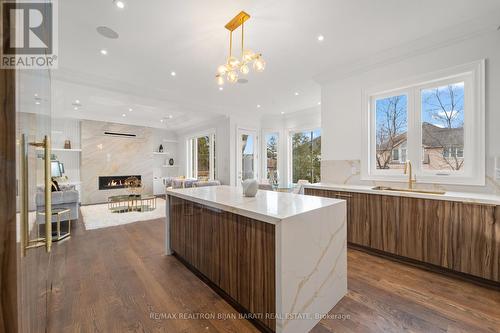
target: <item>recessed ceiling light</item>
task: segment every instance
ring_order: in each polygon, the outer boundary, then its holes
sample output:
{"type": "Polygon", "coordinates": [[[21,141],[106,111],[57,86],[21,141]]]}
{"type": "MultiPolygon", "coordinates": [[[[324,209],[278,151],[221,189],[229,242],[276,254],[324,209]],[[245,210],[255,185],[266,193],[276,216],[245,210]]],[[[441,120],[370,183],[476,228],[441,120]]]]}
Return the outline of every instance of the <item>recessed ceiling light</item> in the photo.
{"type": "Polygon", "coordinates": [[[257,108],[260,108],[262,106],[259,104],[257,104],[257,108]]]}
{"type": "Polygon", "coordinates": [[[109,52],[105,49],[101,49],[100,52],[102,55],[107,55],[108,53],[109,52]]]}
{"type": "Polygon", "coordinates": [[[128,111],[131,112],[134,110],[131,108],[129,108],[128,111]]]}
{"type": "Polygon", "coordinates": [[[173,70],[170,74],[172,75],[170,76],[176,76],[176,72],[174,71],[173,70]]]}
{"type": "Polygon", "coordinates": [[[171,115],[169,115],[168,118],[171,119],[174,117],[171,115]]]}
{"type": "Polygon", "coordinates": [[[119,9],[123,9],[125,6],[125,5],[124,1],[119,0],[115,0],[113,1],[117,8],[118,7],[119,9]]]}
{"type": "Polygon", "coordinates": [[[321,102],[316,103],[319,105],[321,105],[321,102]]]}
{"type": "Polygon", "coordinates": [[[281,114],[284,115],[286,113],[283,111],[281,111],[281,114]]]}
{"type": "Polygon", "coordinates": [[[219,90],[222,91],[223,91],[224,88],[223,87],[219,87],[219,90]]]}
{"type": "Polygon", "coordinates": [[[294,95],[297,96],[299,95],[299,92],[295,92],[294,95]]]}
{"type": "Polygon", "coordinates": [[[164,119],[161,119],[160,122],[163,123],[164,121],[164,119]]]}
{"type": "Polygon", "coordinates": [[[320,42],[324,41],[324,38],[326,38],[322,35],[318,35],[317,38],[318,41],[320,42]]]}
{"type": "Polygon", "coordinates": [[[78,109],[78,107],[75,106],[74,109],[76,112],[78,109]]]}
{"type": "Polygon", "coordinates": [[[35,101],[36,106],[37,105],[40,105],[41,103],[41,102],[37,100],[38,101],[35,101]]]}
{"type": "Polygon", "coordinates": [[[125,112],[123,115],[122,113],[122,117],[126,117],[126,116],[125,112]]]}
{"type": "Polygon", "coordinates": [[[75,101],[75,104],[80,104],[80,102],[77,98],[75,101]]]}
{"type": "Polygon", "coordinates": [[[36,93],[35,92],[34,97],[38,97],[38,94],[36,93]]]}

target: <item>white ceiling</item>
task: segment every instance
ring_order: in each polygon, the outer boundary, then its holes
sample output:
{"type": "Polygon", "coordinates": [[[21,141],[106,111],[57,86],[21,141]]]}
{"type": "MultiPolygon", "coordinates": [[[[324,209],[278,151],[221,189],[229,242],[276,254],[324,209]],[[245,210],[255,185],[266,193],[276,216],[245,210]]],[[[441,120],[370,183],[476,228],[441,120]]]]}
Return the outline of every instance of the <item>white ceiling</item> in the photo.
{"type": "MultiPolygon", "coordinates": [[[[306,109],[317,105],[320,100],[320,86],[312,79],[334,68],[362,60],[385,50],[458,26],[500,10],[500,0],[314,0],[310,1],[298,0],[212,0],[208,1],[182,0],[125,0],[127,6],[122,11],[112,4],[112,0],[59,0],[59,69],[53,70],[56,112],[61,115],[162,127],[158,120],[172,114],[171,128],[185,127],[211,118],[218,114],[276,114],[306,109]],[[253,50],[262,52],[267,64],[266,72],[249,74],[249,84],[224,85],[224,91],[219,91],[214,78],[216,67],[225,61],[228,51],[228,34],[223,25],[241,10],[245,10],[252,16],[245,26],[246,45],[253,50]],[[120,38],[116,40],[107,39],[96,33],[96,26],[110,26],[119,33],[120,38]],[[84,106],[76,114],[70,104],[78,98],[84,106]],[[98,52],[102,47],[110,52],[105,57],[98,52]],[[320,33],[326,38],[321,44],[316,40],[320,33]],[[172,78],[170,71],[174,71],[178,74],[172,78]],[[127,113],[130,106],[134,112],[127,113]]],[[[239,38],[236,34],[236,48],[239,48],[239,38]]]]}

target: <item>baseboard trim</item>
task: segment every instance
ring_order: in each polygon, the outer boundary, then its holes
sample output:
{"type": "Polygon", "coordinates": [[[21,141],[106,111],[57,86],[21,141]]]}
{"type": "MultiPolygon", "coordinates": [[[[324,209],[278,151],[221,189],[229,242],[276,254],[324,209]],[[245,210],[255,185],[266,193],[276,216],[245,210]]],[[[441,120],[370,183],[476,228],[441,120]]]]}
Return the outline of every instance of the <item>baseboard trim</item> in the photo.
{"type": "Polygon", "coordinates": [[[240,304],[222,289],[213,282],[207,277],[188,262],[179,255],[173,251],[173,256],[201,280],[214,291],[233,307],[236,311],[245,316],[249,322],[253,324],[260,332],[267,333],[273,333],[275,332],[258,320],[252,317],[252,313],[240,304]]]}
{"type": "Polygon", "coordinates": [[[453,270],[435,265],[423,262],[413,259],[401,256],[375,249],[351,243],[348,243],[348,248],[374,255],[387,259],[415,267],[432,272],[444,275],[464,281],[476,284],[493,290],[500,291],[500,282],[489,280],[453,270]]]}

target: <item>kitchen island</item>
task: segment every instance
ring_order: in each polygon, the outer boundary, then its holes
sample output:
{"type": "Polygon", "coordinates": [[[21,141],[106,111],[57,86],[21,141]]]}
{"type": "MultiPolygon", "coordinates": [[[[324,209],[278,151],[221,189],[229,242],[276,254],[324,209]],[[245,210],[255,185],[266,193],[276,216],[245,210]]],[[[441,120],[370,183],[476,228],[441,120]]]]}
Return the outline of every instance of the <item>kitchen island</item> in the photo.
{"type": "Polygon", "coordinates": [[[174,255],[183,263],[263,331],[276,332],[307,332],[329,312],[347,292],[346,225],[346,203],[342,200],[260,190],[254,198],[243,197],[240,188],[223,186],[181,189],[167,189],[167,208],[165,243],[167,255],[174,255]]]}

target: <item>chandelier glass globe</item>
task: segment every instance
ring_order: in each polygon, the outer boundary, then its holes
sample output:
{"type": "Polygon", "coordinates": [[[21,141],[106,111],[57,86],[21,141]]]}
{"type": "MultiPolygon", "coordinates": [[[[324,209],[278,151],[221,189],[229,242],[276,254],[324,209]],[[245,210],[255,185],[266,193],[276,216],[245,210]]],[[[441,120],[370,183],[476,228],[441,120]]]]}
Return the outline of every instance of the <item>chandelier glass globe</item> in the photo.
{"type": "Polygon", "coordinates": [[[221,86],[224,84],[224,79],[221,75],[217,75],[216,78],[217,83],[220,87],[221,86]]]}
{"type": "Polygon", "coordinates": [[[249,68],[246,64],[243,64],[240,68],[240,72],[245,75],[249,73],[250,69],[249,68]]]}
{"type": "Polygon", "coordinates": [[[250,62],[254,59],[255,55],[253,51],[251,50],[246,50],[243,52],[242,59],[244,63],[246,63],[250,62]]]}
{"type": "Polygon", "coordinates": [[[224,75],[228,70],[226,66],[227,65],[220,65],[217,69],[217,73],[220,75],[224,75]]]}
{"type": "Polygon", "coordinates": [[[228,58],[227,64],[230,69],[230,70],[234,70],[238,68],[240,64],[240,62],[238,58],[231,56],[233,57],[228,58]]]}
{"type": "Polygon", "coordinates": [[[258,72],[263,72],[265,68],[266,64],[266,63],[263,58],[259,56],[254,62],[253,65],[254,70],[256,70],[258,72]]]}
{"type": "Polygon", "coordinates": [[[238,79],[238,75],[236,71],[233,70],[233,71],[228,72],[227,76],[227,80],[232,83],[236,83],[238,79]]]}

